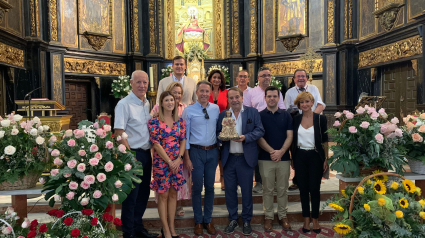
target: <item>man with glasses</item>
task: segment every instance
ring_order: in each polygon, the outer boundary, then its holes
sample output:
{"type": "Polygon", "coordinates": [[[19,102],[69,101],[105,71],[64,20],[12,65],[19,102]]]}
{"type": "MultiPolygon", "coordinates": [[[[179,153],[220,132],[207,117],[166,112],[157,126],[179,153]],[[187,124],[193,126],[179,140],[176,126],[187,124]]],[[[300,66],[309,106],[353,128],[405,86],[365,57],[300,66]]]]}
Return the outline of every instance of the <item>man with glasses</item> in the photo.
{"type": "Polygon", "coordinates": [[[197,101],[193,105],[189,105],[184,111],[182,116],[186,123],[186,139],[187,137],[186,150],[184,156],[184,163],[188,170],[192,172],[192,204],[194,213],[195,225],[194,232],[196,236],[202,236],[204,227],[210,235],[216,235],[216,229],[211,221],[214,201],[214,187],[216,168],[218,164],[218,159],[219,153],[217,144],[216,127],[219,115],[219,108],[216,104],[208,103],[212,88],[211,84],[207,81],[201,81],[197,83],[196,89],[197,101]],[[202,209],[202,196],[201,194],[203,186],[205,187],[204,206],[204,216],[202,209]]]}
{"type": "MultiPolygon", "coordinates": [[[[305,69],[297,69],[294,73],[294,81],[296,85],[288,90],[286,93],[284,103],[287,110],[293,117],[298,114],[303,112],[294,104],[294,102],[299,93],[304,92],[304,91],[309,92],[313,95],[314,99],[314,104],[312,109],[315,113],[320,114],[324,110],[326,106],[323,102],[319,91],[317,87],[312,84],[307,84],[307,75],[305,69]]],[[[287,189],[291,191],[298,189],[296,174],[292,181],[293,184],[287,189]]]]}
{"type": "Polygon", "coordinates": [[[230,111],[236,123],[236,130],[240,139],[229,141],[222,141],[221,158],[224,172],[226,205],[229,213],[230,224],[223,230],[227,234],[233,233],[238,224],[238,206],[237,185],[241,186],[242,198],[242,206],[243,234],[247,236],[251,235],[252,231],[250,224],[253,214],[253,208],[252,189],[253,183],[252,176],[258,161],[257,153],[258,155],[257,140],[264,136],[264,131],[258,111],[254,108],[243,106],[243,93],[240,88],[234,87],[227,92],[227,96],[230,109],[221,112],[219,118],[217,125],[217,135],[222,131],[222,121],[226,116],[226,112],[230,111]]]}
{"type": "MultiPolygon", "coordinates": [[[[270,86],[271,80],[271,72],[270,68],[266,67],[260,67],[258,74],[258,85],[244,95],[243,105],[256,108],[260,112],[266,108],[267,106],[265,99],[265,89],[270,86]]],[[[262,180],[259,171],[258,164],[255,168],[255,178],[256,184],[254,188],[253,187],[253,192],[258,193],[262,193],[262,180]]],[[[279,92],[279,96],[278,107],[281,109],[286,109],[281,92],[279,92]]]]}
{"type": "Polygon", "coordinates": [[[240,88],[244,94],[251,90],[252,88],[253,87],[249,87],[248,84],[250,80],[249,74],[247,70],[240,70],[236,78],[237,84],[236,88],[237,87],[240,88]]]}

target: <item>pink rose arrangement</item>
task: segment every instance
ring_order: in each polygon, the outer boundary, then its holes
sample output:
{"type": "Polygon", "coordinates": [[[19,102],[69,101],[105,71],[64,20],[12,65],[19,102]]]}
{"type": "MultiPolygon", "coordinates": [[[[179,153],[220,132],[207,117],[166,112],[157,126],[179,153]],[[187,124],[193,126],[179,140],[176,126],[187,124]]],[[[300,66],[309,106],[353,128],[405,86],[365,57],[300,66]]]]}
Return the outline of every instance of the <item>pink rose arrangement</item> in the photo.
{"type": "Polygon", "coordinates": [[[405,141],[405,148],[407,152],[407,156],[408,160],[416,160],[421,161],[425,164],[425,140],[424,142],[425,135],[425,113],[416,112],[416,113],[409,115],[402,120],[406,124],[402,128],[403,133],[405,141]]]}

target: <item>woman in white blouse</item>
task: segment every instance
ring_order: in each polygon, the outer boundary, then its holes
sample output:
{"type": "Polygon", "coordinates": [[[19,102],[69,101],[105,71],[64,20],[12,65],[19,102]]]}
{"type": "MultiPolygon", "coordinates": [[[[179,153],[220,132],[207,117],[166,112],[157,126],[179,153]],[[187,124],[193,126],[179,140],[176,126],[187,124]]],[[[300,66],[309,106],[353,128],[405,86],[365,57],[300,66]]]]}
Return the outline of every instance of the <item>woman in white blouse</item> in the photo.
{"type": "Polygon", "coordinates": [[[320,226],[318,221],[320,201],[320,191],[321,179],[324,172],[328,169],[327,158],[322,144],[328,141],[328,137],[326,133],[327,129],[327,121],[325,116],[313,112],[312,108],[314,104],[314,98],[312,94],[308,92],[301,92],[297,97],[294,103],[298,108],[302,110],[302,114],[294,117],[293,124],[293,132],[294,134],[291,151],[293,165],[298,178],[298,184],[300,192],[300,198],[302,206],[302,212],[304,219],[304,225],[302,231],[305,233],[310,232],[310,214],[313,222],[313,230],[316,234],[321,232],[320,226]],[[311,215],[310,212],[310,196],[311,198],[311,215]]]}

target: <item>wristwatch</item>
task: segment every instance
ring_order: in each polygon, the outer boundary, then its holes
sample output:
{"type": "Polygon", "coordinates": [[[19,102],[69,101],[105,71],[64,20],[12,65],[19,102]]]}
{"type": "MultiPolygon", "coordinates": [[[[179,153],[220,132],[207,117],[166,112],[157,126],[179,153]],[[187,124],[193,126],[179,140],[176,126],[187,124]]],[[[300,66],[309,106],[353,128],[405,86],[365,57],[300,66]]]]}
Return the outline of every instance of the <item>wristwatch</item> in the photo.
{"type": "Polygon", "coordinates": [[[181,155],[178,157],[182,159],[180,160],[183,160],[183,155],[181,155]]]}

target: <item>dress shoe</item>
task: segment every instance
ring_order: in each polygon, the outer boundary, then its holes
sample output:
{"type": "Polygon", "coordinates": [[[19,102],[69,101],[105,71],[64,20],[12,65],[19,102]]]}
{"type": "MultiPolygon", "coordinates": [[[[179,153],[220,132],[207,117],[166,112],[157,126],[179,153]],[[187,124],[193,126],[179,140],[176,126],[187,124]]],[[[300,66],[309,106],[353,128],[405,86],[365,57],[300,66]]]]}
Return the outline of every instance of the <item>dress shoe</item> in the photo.
{"type": "Polygon", "coordinates": [[[225,227],[224,233],[229,234],[233,233],[236,227],[237,229],[238,225],[238,224],[236,220],[232,220],[226,228],[225,227]]]}
{"type": "Polygon", "coordinates": [[[197,224],[196,223],[194,230],[194,234],[197,236],[202,236],[203,234],[203,227],[201,223],[197,224]]]}
{"type": "Polygon", "coordinates": [[[322,231],[321,230],[320,228],[318,229],[313,229],[314,232],[318,234],[322,231]]]}
{"type": "Polygon", "coordinates": [[[305,229],[303,226],[302,231],[304,233],[310,233],[310,230],[309,229],[305,229]]]}
{"type": "Polygon", "coordinates": [[[290,225],[288,220],[287,217],[283,217],[279,222],[283,229],[283,230],[287,231],[292,230],[291,225],[290,225]]]}
{"type": "Polygon", "coordinates": [[[246,236],[250,236],[252,233],[252,229],[250,225],[250,223],[246,222],[243,224],[243,234],[246,236]]]}
{"type": "Polygon", "coordinates": [[[148,230],[144,229],[142,231],[138,232],[135,233],[135,237],[138,238],[154,238],[158,237],[158,234],[153,233],[149,233],[148,230]]]}
{"type": "Polygon", "coordinates": [[[204,228],[207,229],[208,234],[213,235],[217,234],[216,233],[216,230],[212,222],[208,223],[209,224],[205,223],[204,224],[204,228]]]}
{"type": "Polygon", "coordinates": [[[292,184],[292,185],[288,187],[289,192],[290,191],[293,191],[298,189],[298,186],[296,184],[292,184]]]}
{"type": "Polygon", "coordinates": [[[273,231],[273,220],[269,219],[265,219],[264,226],[264,228],[265,232],[269,232],[273,231]]]}

